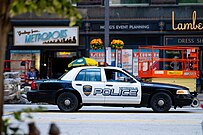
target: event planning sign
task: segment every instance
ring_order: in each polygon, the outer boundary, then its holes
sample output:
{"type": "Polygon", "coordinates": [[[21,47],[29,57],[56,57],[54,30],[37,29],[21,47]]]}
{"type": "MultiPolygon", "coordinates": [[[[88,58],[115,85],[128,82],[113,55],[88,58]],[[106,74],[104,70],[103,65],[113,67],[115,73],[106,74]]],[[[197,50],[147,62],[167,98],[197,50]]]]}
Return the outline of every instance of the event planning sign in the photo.
{"type": "Polygon", "coordinates": [[[39,46],[68,46],[66,45],[73,46],[78,46],[79,42],[79,32],[78,27],[14,27],[14,40],[15,38],[14,45],[17,46],[23,46],[27,45],[34,46],[38,45],[39,46]]]}

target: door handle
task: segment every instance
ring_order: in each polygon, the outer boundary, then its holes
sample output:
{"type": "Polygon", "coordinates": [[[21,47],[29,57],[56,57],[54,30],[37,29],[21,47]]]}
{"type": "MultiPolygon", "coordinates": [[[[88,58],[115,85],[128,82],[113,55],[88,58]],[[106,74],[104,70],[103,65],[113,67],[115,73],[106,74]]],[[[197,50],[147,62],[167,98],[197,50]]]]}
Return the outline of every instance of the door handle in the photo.
{"type": "Polygon", "coordinates": [[[112,87],[114,86],[112,85],[108,85],[108,84],[105,86],[112,87]]]}
{"type": "Polygon", "coordinates": [[[82,84],[76,84],[76,86],[82,86],[82,84]]]}

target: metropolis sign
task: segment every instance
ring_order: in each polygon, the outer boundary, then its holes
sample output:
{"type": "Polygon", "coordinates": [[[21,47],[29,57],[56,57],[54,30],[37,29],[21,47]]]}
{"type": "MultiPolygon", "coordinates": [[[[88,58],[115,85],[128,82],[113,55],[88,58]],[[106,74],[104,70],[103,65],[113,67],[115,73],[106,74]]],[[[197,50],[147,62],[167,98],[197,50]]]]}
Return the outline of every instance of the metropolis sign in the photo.
{"type": "Polygon", "coordinates": [[[73,45],[75,46],[79,44],[78,38],[79,40],[78,31],[78,27],[14,27],[14,45],[17,46],[23,46],[27,45],[34,46],[38,45],[41,46],[62,46],[73,45]]]}

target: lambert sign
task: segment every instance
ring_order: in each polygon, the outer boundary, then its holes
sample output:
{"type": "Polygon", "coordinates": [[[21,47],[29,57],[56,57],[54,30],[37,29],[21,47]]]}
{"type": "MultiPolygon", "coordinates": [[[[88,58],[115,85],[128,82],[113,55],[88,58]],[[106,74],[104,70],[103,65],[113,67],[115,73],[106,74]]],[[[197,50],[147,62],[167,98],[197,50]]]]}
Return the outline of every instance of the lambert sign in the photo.
{"type": "Polygon", "coordinates": [[[14,45],[19,46],[29,45],[32,46],[38,45],[43,46],[56,46],[60,45],[62,46],[71,45],[69,46],[75,45],[73,46],[78,45],[79,41],[77,40],[79,39],[78,32],[78,27],[14,27],[14,36],[15,42],[14,40],[14,45]]]}
{"type": "Polygon", "coordinates": [[[195,10],[192,14],[192,21],[190,22],[185,23],[175,22],[175,14],[173,10],[172,13],[172,29],[175,30],[203,30],[203,23],[199,22],[198,24],[196,19],[197,17],[196,11],[195,10]],[[178,23],[177,24],[177,25],[174,24],[178,23]]]}

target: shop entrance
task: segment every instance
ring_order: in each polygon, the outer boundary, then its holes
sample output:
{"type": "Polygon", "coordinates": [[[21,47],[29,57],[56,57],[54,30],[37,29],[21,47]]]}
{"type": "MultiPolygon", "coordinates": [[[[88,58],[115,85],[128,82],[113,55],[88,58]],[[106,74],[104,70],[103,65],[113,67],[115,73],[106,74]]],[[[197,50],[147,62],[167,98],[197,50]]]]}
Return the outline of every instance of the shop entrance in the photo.
{"type": "Polygon", "coordinates": [[[47,72],[47,76],[50,78],[56,79],[58,78],[65,73],[68,68],[68,64],[72,62],[75,58],[76,60],[77,53],[75,52],[57,51],[59,52],[51,51],[47,51],[46,55],[45,55],[47,62],[46,68],[45,72],[47,72]]]}
{"type": "Polygon", "coordinates": [[[65,74],[65,71],[68,67],[68,65],[71,61],[72,63],[72,58],[53,58],[52,63],[52,71],[53,75],[52,78],[56,78],[60,77],[64,72],[65,74]]]}

